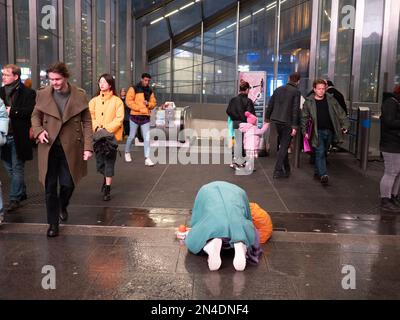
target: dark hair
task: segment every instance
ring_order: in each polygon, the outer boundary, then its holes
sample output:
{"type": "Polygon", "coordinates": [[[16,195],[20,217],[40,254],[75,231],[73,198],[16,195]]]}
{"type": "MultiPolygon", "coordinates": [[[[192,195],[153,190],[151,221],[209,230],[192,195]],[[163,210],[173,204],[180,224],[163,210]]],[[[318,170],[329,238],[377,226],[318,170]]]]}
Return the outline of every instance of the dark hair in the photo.
{"type": "Polygon", "coordinates": [[[332,81],[331,80],[327,80],[326,82],[329,87],[333,87],[334,85],[332,81]]]}
{"type": "Polygon", "coordinates": [[[19,79],[21,76],[21,68],[18,66],[14,64],[8,64],[4,66],[3,69],[11,69],[12,73],[14,76],[17,75],[19,79]]]}
{"type": "Polygon", "coordinates": [[[143,73],[141,77],[142,79],[147,78],[151,79],[152,78],[150,74],[148,73],[143,73]]]}
{"type": "Polygon", "coordinates": [[[299,72],[295,72],[289,75],[289,81],[296,83],[297,82],[300,80],[301,76],[299,72]]]}
{"type": "Polygon", "coordinates": [[[67,80],[70,76],[68,69],[65,63],[63,62],[57,62],[49,67],[46,71],[47,75],[50,73],[55,73],[59,74],[65,78],[67,78],[67,80]]]}
{"type": "Polygon", "coordinates": [[[317,85],[322,84],[326,86],[327,83],[326,82],[324,79],[318,79],[314,81],[313,84],[313,86],[314,90],[317,86],[317,85]]]}
{"type": "Polygon", "coordinates": [[[393,94],[394,93],[398,95],[400,95],[400,84],[399,84],[395,86],[393,90],[393,94]]]}
{"type": "MultiPolygon", "coordinates": [[[[98,83],[100,82],[101,78],[104,78],[106,81],[111,87],[110,89],[113,93],[113,95],[118,96],[117,92],[116,91],[115,80],[112,75],[108,74],[102,74],[98,79],[98,83]]],[[[101,90],[99,89],[96,96],[100,95],[101,90]]]]}
{"type": "Polygon", "coordinates": [[[242,92],[247,90],[250,89],[250,86],[248,82],[244,81],[240,81],[240,86],[239,90],[242,92]]]}

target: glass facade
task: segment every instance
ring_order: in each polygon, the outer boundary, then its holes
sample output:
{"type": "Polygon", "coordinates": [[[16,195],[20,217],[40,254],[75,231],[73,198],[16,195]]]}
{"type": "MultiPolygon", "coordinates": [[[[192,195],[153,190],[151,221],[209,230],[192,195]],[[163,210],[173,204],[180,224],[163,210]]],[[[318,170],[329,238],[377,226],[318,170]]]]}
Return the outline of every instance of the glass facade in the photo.
{"type": "Polygon", "coordinates": [[[37,31],[38,68],[40,77],[39,86],[49,85],[46,74],[46,69],[52,64],[58,61],[58,13],[58,0],[39,0],[37,3],[37,20],[38,24],[37,31]]]}
{"type": "Polygon", "coordinates": [[[350,89],[352,77],[353,44],[354,42],[354,28],[349,27],[347,24],[349,21],[345,19],[348,15],[346,8],[355,8],[355,0],[340,0],[339,5],[337,34],[336,53],[335,65],[334,82],[336,88],[343,94],[346,99],[350,99],[350,89]]]}
{"type": "Polygon", "coordinates": [[[81,35],[82,39],[81,54],[82,76],[82,80],[81,87],[88,93],[92,93],[93,64],[92,45],[92,39],[93,35],[92,28],[92,0],[82,0],[81,5],[81,19],[82,23],[81,28],[81,35]]]}
{"type": "Polygon", "coordinates": [[[237,16],[237,0],[203,0],[199,1],[179,0],[168,1],[94,0],[38,0],[34,1],[14,0],[8,8],[5,0],[0,1],[0,46],[0,65],[10,62],[22,66],[22,79],[33,78],[34,88],[47,84],[45,71],[50,64],[60,59],[65,61],[70,69],[72,81],[92,95],[97,88],[96,83],[98,76],[103,73],[115,74],[119,89],[137,81],[142,72],[150,72],[153,76],[154,88],[161,98],[187,102],[218,103],[225,104],[236,92],[236,77],[239,70],[266,71],[268,95],[272,93],[275,84],[283,85],[291,72],[298,71],[302,74],[301,91],[307,92],[313,79],[319,77],[330,78],[346,98],[358,102],[379,103],[386,65],[392,65],[388,88],[400,82],[400,46],[398,41],[390,56],[392,61],[385,62],[381,47],[385,47],[385,32],[400,34],[398,21],[389,22],[387,32],[383,27],[387,0],[285,0],[271,0],[239,1],[240,9],[237,16]]]}
{"type": "Polygon", "coordinates": [[[224,21],[224,23],[212,28],[204,33],[204,45],[203,90],[204,103],[225,103],[230,98],[235,95],[236,79],[236,21],[235,17],[224,21]]]}
{"type": "Polygon", "coordinates": [[[382,43],[384,10],[385,0],[370,0],[365,2],[363,33],[361,61],[360,86],[360,90],[359,101],[364,102],[378,102],[378,88],[380,65],[381,49],[382,43]]]}
{"type": "Polygon", "coordinates": [[[312,6],[312,1],[296,0],[290,1],[281,1],[281,10],[279,48],[279,73],[277,79],[280,84],[286,83],[289,75],[293,72],[298,72],[301,74],[300,89],[304,95],[307,92],[308,88],[310,54],[311,32],[312,6]]]}
{"type": "Polygon", "coordinates": [[[275,9],[258,11],[262,8],[267,6],[271,1],[259,1],[251,7],[240,11],[239,51],[239,69],[245,71],[245,70],[254,71],[267,71],[267,81],[269,90],[268,94],[271,95],[272,91],[274,75],[274,62],[275,36],[275,9]]]}
{"type": "Polygon", "coordinates": [[[15,63],[19,65],[22,69],[22,73],[21,78],[23,79],[32,78],[32,70],[30,58],[30,47],[29,18],[29,2],[25,0],[15,0],[13,3],[14,15],[13,13],[14,21],[14,47],[15,63]]]}
{"type": "Polygon", "coordinates": [[[2,66],[8,63],[8,55],[7,32],[7,22],[6,9],[6,5],[5,0],[0,0],[0,31],[1,29],[0,36],[0,69],[1,71],[2,66]]]}
{"type": "Polygon", "coordinates": [[[64,0],[64,54],[64,61],[68,67],[71,75],[70,80],[72,83],[77,84],[77,77],[80,72],[77,68],[76,59],[76,40],[75,42],[77,32],[75,24],[75,6],[76,2],[73,0],[64,0]]]}

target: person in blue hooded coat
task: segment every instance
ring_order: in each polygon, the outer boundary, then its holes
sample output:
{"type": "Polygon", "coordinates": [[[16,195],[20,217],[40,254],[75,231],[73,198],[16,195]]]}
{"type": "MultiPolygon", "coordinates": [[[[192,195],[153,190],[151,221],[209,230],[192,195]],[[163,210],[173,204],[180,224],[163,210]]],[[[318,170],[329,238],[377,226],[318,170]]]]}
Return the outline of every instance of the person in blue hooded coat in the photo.
{"type": "Polygon", "coordinates": [[[211,271],[218,270],[221,265],[220,253],[223,241],[229,240],[229,246],[235,249],[235,256],[233,262],[234,267],[238,271],[244,271],[246,264],[246,257],[247,249],[251,247],[256,241],[256,234],[249,205],[249,201],[245,191],[238,186],[225,182],[217,181],[208,184],[202,187],[197,194],[192,212],[191,229],[186,238],[185,243],[189,251],[195,254],[200,253],[203,249],[208,255],[208,264],[211,271]]]}

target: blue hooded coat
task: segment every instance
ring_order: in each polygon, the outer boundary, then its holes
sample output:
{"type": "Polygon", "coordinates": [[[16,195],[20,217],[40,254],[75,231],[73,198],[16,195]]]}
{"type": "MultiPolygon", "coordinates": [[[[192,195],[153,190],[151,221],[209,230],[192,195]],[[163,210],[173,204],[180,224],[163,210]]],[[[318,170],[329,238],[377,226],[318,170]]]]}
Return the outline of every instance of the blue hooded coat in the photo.
{"type": "Polygon", "coordinates": [[[215,238],[228,238],[232,247],[235,242],[243,242],[247,247],[251,247],[255,241],[255,228],[253,223],[248,199],[244,190],[237,186],[226,182],[216,181],[202,187],[197,194],[192,212],[191,229],[185,240],[185,244],[190,252],[197,254],[203,249],[208,240],[215,238]]]}

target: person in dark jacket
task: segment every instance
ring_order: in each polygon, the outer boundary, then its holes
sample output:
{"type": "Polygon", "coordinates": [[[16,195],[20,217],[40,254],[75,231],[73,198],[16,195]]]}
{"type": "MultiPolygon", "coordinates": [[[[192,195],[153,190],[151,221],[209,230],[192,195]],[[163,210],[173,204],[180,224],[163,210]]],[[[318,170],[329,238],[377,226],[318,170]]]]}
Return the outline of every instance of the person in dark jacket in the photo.
{"type": "Polygon", "coordinates": [[[9,64],[2,68],[2,79],[4,86],[0,88],[0,97],[4,102],[10,119],[6,145],[1,148],[1,157],[7,171],[11,177],[10,200],[8,211],[14,210],[20,206],[20,202],[27,198],[26,191],[26,186],[24,180],[24,173],[25,161],[32,160],[33,156],[32,145],[30,139],[31,116],[35,103],[36,95],[35,91],[25,87],[21,80],[21,70],[17,65],[9,64]]]}
{"type": "Polygon", "coordinates": [[[239,89],[239,95],[231,99],[228,106],[226,112],[231,119],[233,123],[233,128],[235,132],[235,137],[234,152],[232,164],[236,167],[243,166],[245,161],[244,159],[245,155],[242,140],[243,142],[243,133],[239,129],[240,123],[247,122],[247,118],[245,115],[246,112],[250,112],[251,114],[256,115],[253,101],[248,98],[250,87],[249,83],[245,81],[241,81],[239,89]]]}
{"type": "Polygon", "coordinates": [[[269,101],[266,113],[266,120],[275,124],[278,133],[279,149],[273,176],[275,179],[289,177],[290,173],[290,166],[288,156],[288,149],[292,138],[296,135],[299,124],[300,102],[301,93],[298,89],[298,85],[300,81],[300,74],[296,72],[289,76],[289,80],[287,84],[276,89],[269,101]]]}
{"type": "Polygon", "coordinates": [[[334,85],[332,81],[328,80],[327,83],[327,88],[326,92],[330,94],[337,100],[339,104],[345,112],[347,116],[348,114],[347,106],[345,100],[345,99],[342,93],[334,87],[334,85]]]}
{"type": "Polygon", "coordinates": [[[380,184],[381,204],[381,209],[385,211],[394,212],[400,212],[400,200],[399,196],[400,182],[400,85],[397,85],[394,89],[393,93],[384,93],[381,116],[381,132],[380,149],[384,158],[385,168],[385,172],[380,184]]]}

